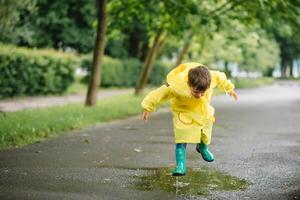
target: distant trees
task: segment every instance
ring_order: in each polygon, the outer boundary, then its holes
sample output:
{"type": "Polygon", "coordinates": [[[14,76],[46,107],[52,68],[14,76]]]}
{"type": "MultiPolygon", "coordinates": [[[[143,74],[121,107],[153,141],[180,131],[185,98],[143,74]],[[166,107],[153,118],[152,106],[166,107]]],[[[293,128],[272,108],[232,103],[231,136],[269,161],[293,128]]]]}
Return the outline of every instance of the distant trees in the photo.
{"type": "Polygon", "coordinates": [[[280,51],[280,59],[281,73],[282,77],[287,77],[293,73],[292,63],[294,59],[300,59],[300,38],[299,34],[300,28],[300,1],[288,0],[285,1],[281,0],[276,1],[259,1],[259,4],[253,4],[256,1],[251,1],[250,5],[244,9],[249,13],[251,13],[261,26],[261,28],[265,30],[269,36],[273,37],[279,47],[280,51]],[[260,6],[261,13],[257,9],[258,5],[260,6]],[[289,69],[290,73],[291,74],[287,74],[287,69],[289,69]]]}
{"type": "Polygon", "coordinates": [[[0,42],[5,43],[15,44],[19,44],[23,40],[31,40],[33,32],[30,30],[30,26],[28,22],[24,19],[24,15],[31,15],[35,13],[37,9],[36,0],[25,0],[21,1],[17,0],[1,0],[0,3],[0,42]]]}
{"type": "Polygon", "coordinates": [[[43,47],[65,50],[68,48],[72,48],[84,53],[91,52],[93,49],[93,43],[96,35],[95,28],[96,30],[95,23],[97,20],[96,0],[29,0],[4,0],[0,2],[0,15],[5,16],[0,18],[1,33],[7,37],[0,37],[0,41],[6,43],[12,43],[23,46],[45,48],[43,47]],[[6,27],[3,29],[3,21],[5,21],[6,27]],[[6,30],[5,33],[1,30],[6,30]]]}
{"type": "MultiPolygon", "coordinates": [[[[144,63],[136,89],[136,94],[139,94],[147,83],[152,70],[152,66],[156,59],[162,57],[167,57],[175,59],[174,65],[178,65],[185,59],[189,60],[193,59],[208,64],[220,60],[224,61],[225,71],[229,72],[226,66],[230,62],[234,62],[246,70],[254,69],[263,70],[267,68],[274,68],[276,63],[281,63],[282,76],[289,76],[292,72],[292,61],[300,57],[300,23],[299,19],[300,13],[300,1],[290,0],[279,0],[275,1],[259,0],[246,1],[240,0],[219,0],[209,1],[191,0],[181,1],[159,0],[109,0],[107,4],[107,33],[105,41],[107,45],[98,52],[94,51],[94,55],[101,56],[102,51],[109,56],[120,58],[136,58],[144,63]]],[[[97,17],[97,0],[62,0],[58,1],[42,0],[1,0],[0,5],[0,42],[31,47],[49,47],[64,50],[72,49],[80,53],[88,53],[93,51],[95,40],[99,41],[99,25],[102,19],[97,17]]],[[[94,67],[101,63],[101,59],[94,58],[94,67]]],[[[99,74],[99,69],[91,72],[99,74]]],[[[94,80],[98,84],[99,80],[94,80]]]]}

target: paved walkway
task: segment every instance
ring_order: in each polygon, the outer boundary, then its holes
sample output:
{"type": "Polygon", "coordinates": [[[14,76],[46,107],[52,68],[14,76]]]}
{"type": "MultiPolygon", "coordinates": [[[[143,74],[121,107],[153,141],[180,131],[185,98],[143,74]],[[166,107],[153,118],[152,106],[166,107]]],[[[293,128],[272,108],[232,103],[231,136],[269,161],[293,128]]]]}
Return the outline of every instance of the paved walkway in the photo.
{"type": "Polygon", "coordinates": [[[300,85],[280,83],[275,85],[256,89],[237,91],[240,95],[240,101],[234,102],[227,96],[215,96],[213,103],[216,109],[217,123],[214,129],[213,142],[210,147],[215,156],[215,161],[211,163],[204,162],[196,151],[194,145],[187,145],[187,167],[216,169],[247,180],[251,185],[244,191],[214,191],[208,196],[178,196],[160,190],[148,191],[137,190],[132,184],[135,177],[142,175],[149,169],[174,166],[174,148],[171,115],[166,109],[151,115],[150,121],[144,125],[140,120],[140,116],[98,125],[82,130],[51,138],[41,143],[34,144],[23,148],[0,151],[0,199],[73,199],[99,199],[104,200],[119,199],[226,199],[230,200],[237,199],[281,200],[300,199],[300,85]]]}
{"type": "MultiPolygon", "coordinates": [[[[48,96],[32,97],[28,97],[16,98],[12,99],[0,100],[0,110],[2,111],[9,112],[21,110],[26,109],[30,109],[46,107],[58,105],[62,105],[72,103],[84,103],[85,99],[85,95],[69,95],[65,96],[48,96]]],[[[133,89],[113,89],[109,90],[108,89],[104,90],[100,90],[99,92],[98,99],[100,99],[126,94],[133,92],[133,89]]]]}

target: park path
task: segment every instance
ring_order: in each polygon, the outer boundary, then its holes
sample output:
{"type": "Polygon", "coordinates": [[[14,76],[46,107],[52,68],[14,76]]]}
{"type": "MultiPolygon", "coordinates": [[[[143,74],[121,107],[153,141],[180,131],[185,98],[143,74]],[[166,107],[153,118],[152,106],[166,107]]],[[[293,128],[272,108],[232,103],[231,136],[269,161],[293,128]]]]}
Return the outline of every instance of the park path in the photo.
{"type": "MultiPolygon", "coordinates": [[[[17,111],[25,109],[30,109],[48,107],[58,105],[63,105],[73,103],[84,103],[85,99],[85,95],[65,95],[63,96],[47,96],[25,97],[21,97],[10,99],[0,100],[0,109],[1,111],[10,112],[17,111]]],[[[100,91],[98,97],[98,99],[100,99],[126,94],[133,92],[133,89],[106,89],[100,91]]]]}
{"type": "Polygon", "coordinates": [[[245,191],[212,191],[211,195],[205,196],[194,196],[190,195],[178,196],[160,190],[148,191],[141,191],[135,188],[133,184],[134,178],[139,176],[149,169],[174,166],[174,148],[171,117],[170,111],[164,109],[151,115],[150,121],[144,125],[140,120],[140,116],[96,125],[92,127],[48,139],[43,142],[16,149],[4,150],[0,151],[0,199],[117,199],[229,199],[241,199],[281,200],[300,199],[300,86],[292,82],[278,82],[274,85],[255,89],[238,90],[241,99],[237,102],[232,101],[227,95],[214,97],[213,104],[216,109],[216,125],[214,129],[213,141],[210,147],[215,156],[215,161],[211,163],[204,162],[196,151],[194,145],[187,145],[187,166],[193,168],[215,169],[246,180],[251,184],[245,191]]]}

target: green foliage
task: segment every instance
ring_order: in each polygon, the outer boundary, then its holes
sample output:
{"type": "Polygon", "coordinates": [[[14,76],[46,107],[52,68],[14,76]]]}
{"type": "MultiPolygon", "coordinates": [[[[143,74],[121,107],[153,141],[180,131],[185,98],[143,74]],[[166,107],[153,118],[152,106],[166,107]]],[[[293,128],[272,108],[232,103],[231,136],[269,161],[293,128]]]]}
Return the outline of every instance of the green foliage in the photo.
{"type": "MultiPolygon", "coordinates": [[[[142,64],[139,60],[135,59],[118,59],[105,56],[103,62],[101,75],[101,87],[109,87],[113,86],[120,87],[134,87],[137,82],[142,68],[142,64]]],[[[154,64],[152,73],[150,79],[149,83],[152,85],[157,85],[162,84],[168,71],[170,66],[163,62],[158,62],[154,64]]],[[[82,60],[81,66],[89,72],[92,65],[92,60],[91,56],[85,56],[82,60]]],[[[88,76],[83,79],[84,82],[88,82],[88,76]]]]}
{"type": "Polygon", "coordinates": [[[11,43],[15,44],[19,42],[20,38],[25,38],[29,41],[33,33],[29,26],[30,23],[25,23],[24,19],[24,15],[28,16],[36,12],[36,0],[0,0],[0,42],[7,43],[11,43]]]}
{"type": "Polygon", "coordinates": [[[256,42],[252,42],[253,45],[251,47],[249,42],[251,41],[251,35],[248,35],[248,37],[244,38],[244,45],[242,46],[243,54],[243,61],[241,64],[241,68],[250,71],[252,70],[263,71],[273,68],[274,69],[277,63],[278,64],[279,62],[279,50],[278,46],[274,40],[271,40],[263,36],[258,36],[256,40],[258,41],[256,42]],[[246,47],[247,43],[248,41],[248,47],[246,47]]]}
{"type": "MultiPolygon", "coordinates": [[[[109,17],[108,18],[108,35],[110,39],[108,45],[109,52],[111,53],[113,46],[111,42],[118,41],[118,37],[112,37],[114,32],[119,31],[126,34],[126,36],[121,38],[124,43],[123,48],[125,46],[129,56],[143,60],[145,60],[149,47],[153,46],[154,39],[158,32],[162,32],[166,34],[181,35],[187,26],[187,22],[186,17],[191,14],[195,13],[197,3],[194,1],[166,1],[154,0],[150,1],[146,0],[119,0],[115,1],[110,1],[107,8],[109,17]]],[[[123,36],[122,34],[118,34],[119,36],[123,36]]]]}
{"type": "Polygon", "coordinates": [[[96,20],[96,1],[92,0],[61,0],[57,1],[45,0],[0,0],[0,41],[4,43],[9,43],[31,47],[63,49],[72,48],[80,52],[90,52],[93,48],[94,44],[95,32],[93,25],[96,20]]]}
{"type": "Polygon", "coordinates": [[[270,84],[274,83],[274,78],[265,77],[263,78],[252,79],[250,78],[238,78],[232,79],[233,82],[236,88],[240,89],[245,88],[252,88],[266,85],[270,85],[270,84]]]}
{"type": "Polygon", "coordinates": [[[156,86],[161,84],[166,81],[165,80],[167,73],[171,70],[170,66],[171,68],[173,65],[172,63],[168,63],[160,61],[159,61],[155,63],[154,63],[153,67],[152,72],[149,78],[149,83],[150,85],[154,85],[156,86]]]}
{"type": "Polygon", "coordinates": [[[210,65],[218,61],[222,61],[225,63],[236,63],[240,69],[248,71],[262,71],[274,69],[279,60],[279,48],[275,41],[271,38],[262,30],[258,24],[254,24],[250,27],[247,27],[238,20],[233,20],[229,19],[223,19],[223,25],[221,30],[213,35],[211,39],[206,39],[205,45],[201,45],[198,43],[192,43],[190,50],[192,59],[198,59],[202,62],[210,65]]]}
{"type": "Polygon", "coordinates": [[[96,106],[91,108],[89,107],[85,107],[81,104],[75,104],[38,109],[8,113],[4,115],[0,115],[0,149],[11,147],[21,146],[39,141],[44,138],[58,134],[69,130],[81,128],[100,122],[108,121],[114,119],[127,117],[142,111],[140,104],[143,96],[124,95],[117,98],[113,97],[105,100],[100,100],[96,106]]]}
{"type": "Polygon", "coordinates": [[[111,1],[108,6],[109,20],[109,27],[116,28],[127,28],[127,30],[134,30],[136,23],[133,22],[140,22],[139,26],[142,25],[145,32],[151,35],[155,34],[158,31],[167,31],[175,33],[182,30],[185,27],[186,23],[185,17],[190,14],[194,12],[196,4],[194,1],[166,1],[154,0],[150,1],[146,0],[120,0],[116,1],[111,1]]]}
{"type": "Polygon", "coordinates": [[[286,76],[286,68],[289,66],[292,72],[291,62],[292,63],[294,59],[300,58],[300,38],[299,34],[300,28],[300,23],[299,19],[300,13],[300,1],[288,0],[284,1],[259,1],[261,6],[259,7],[260,12],[257,12],[258,8],[256,1],[246,1],[248,5],[243,8],[243,12],[247,12],[251,14],[257,21],[261,26],[261,28],[265,30],[270,37],[272,35],[280,49],[281,68],[282,76],[286,76]]]}
{"type": "MultiPolygon", "coordinates": [[[[127,44],[128,36],[128,34],[126,34],[118,30],[109,30],[106,36],[107,43],[106,41],[105,54],[106,55],[116,58],[127,58],[129,57],[128,52],[129,48],[127,44]]],[[[134,57],[133,55],[132,57],[134,57]]]]}
{"type": "MultiPolygon", "coordinates": [[[[182,46],[183,40],[191,42],[188,60],[193,59],[208,62],[216,60],[225,60],[229,62],[238,62],[239,66],[247,70],[272,68],[278,60],[278,53],[284,63],[291,63],[293,59],[298,58],[300,45],[299,29],[300,1],[291,0],[271,1],[259,0],[247,1],[235,0],[201,1],[189,0],[185,1],[135,0],[112,0],[107,2],[107,33],[105,54],[115,58],[124,59],[130,57],[137,58],[141,61],[145,60],[149,47],[158,31],[167,32],[168,36],[162,51],[162,57],[171,56],[182,46]],[[257,41],[252,37],[255,33],[258,37],[257,41]],[[267,33],[261,34],[263,28],[267,33]]],[[[65,50],[71,49],[87,54],[93,50],[97,20],[96,16],[97,8],[95,0],[62,0],[58,1],[44,0],[0,0],[0,42],[32,47],[48,47],[65,50]]]]}
{"type": "Polygon", "coordinates": [[[74,81],[74,70],[79,60],[73,55],[56,52],[52,50],[38,50],[22,48],[18,48],[13,46],[0,45],[0,98],[5,97],[11,97],[21,95],[28,95],[51,94],[61,93],[66,90],[69,85],[74,81]]]}

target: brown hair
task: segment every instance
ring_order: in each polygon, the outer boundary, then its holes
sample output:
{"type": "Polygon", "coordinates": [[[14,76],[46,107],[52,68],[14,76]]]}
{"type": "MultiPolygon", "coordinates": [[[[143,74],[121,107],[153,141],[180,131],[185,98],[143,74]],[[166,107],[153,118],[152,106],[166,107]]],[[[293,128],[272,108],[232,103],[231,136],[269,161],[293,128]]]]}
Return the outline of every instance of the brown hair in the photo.
{"type": "Polygon", "coordinates": [[[199,91],[203,92],[209,88],[211,82],[211,78],[210,73],[207,67],[203,65],[200,65],[189,70],[188,75],[188,82],[189,86],[194,88],[199,91]]]}

